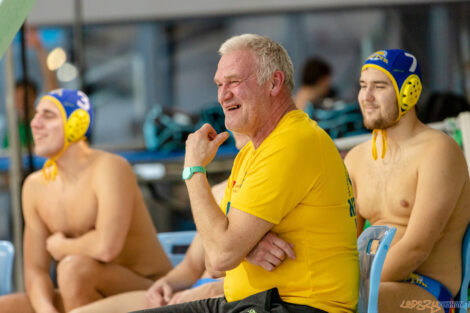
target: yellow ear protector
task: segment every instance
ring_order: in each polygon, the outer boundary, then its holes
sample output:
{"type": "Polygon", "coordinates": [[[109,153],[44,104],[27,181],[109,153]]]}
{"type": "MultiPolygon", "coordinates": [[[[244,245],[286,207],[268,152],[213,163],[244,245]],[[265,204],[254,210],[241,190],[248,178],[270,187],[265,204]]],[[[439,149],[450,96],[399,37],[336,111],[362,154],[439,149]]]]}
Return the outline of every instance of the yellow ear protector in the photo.
{"type": "Polygon", "coordinates": [[[69,117],[65,124],[65,133],[66,139],[69,143],[78,141],[82,139],[85,135],[89,127],[90,123],[90,117],[87,111],[80,109],[76,109],[69,117]]]}
{"type": "MultiPolygon", "coordinates": [[[[420,78],[416,75],[412,74],[405,80],[399,93],[398,94],[397,102],[398,108],[398,114],[395,122],[398,122],[401,117],[402,116],[416,105],[419,99],[422,90],[422,86],[420,78]]],[[[384,159],[387,147],[387,133],[385,129],[373,129],[372,148],[372,155],[374,160],[377,160],[377,152],[376,141],[378,133],[380,132],[382,139],[382,149],[381,158],[384,159]]],[[[391,80],[394,84],[395,88],[397,88],[394,79],[391,80]]],[[[382,70],[385,73],[391,78],[393,78],[388,73],[382,70]]]]}
{"type": "Polygon", "coordinates": [[[408,76],[404,82],[400,91],[399,96],[398,102],[399,108],[399,114],[397,120],[405,113],[415,106],[419,99],[422,90],[422,86],[420,78],[415,74],[411,74],[413,75],[408,76]]]}

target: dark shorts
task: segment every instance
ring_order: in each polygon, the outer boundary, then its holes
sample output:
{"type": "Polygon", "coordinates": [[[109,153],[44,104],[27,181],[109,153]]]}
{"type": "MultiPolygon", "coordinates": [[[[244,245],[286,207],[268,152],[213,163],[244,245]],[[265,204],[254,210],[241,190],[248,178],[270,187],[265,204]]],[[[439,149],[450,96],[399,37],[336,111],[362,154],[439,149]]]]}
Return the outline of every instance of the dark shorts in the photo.
{"type": "Polygon", "coordinates": [[[280,297],[277,288],[275,288],[250,296],[240,301],[228,302],[222,297],[220,298],[207,299],[185,303],[157,308],[133,312],[146,313],[326,313],[326,312],[309,306],[293,304],[284,302],[280,297]]]}

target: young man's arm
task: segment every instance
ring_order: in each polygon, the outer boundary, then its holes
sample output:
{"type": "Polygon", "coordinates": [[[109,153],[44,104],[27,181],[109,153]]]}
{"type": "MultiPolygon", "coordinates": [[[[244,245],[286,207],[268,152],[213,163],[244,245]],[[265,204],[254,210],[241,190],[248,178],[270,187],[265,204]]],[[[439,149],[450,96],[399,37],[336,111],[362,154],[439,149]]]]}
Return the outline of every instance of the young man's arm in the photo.
{"type": "MultiPolygon", "coordinates": [[[[271,232],[268,232],[255,246],[246,257],[246,260],[254,265],[258,265],[268,271],[272,271],[276,268],[288,257],[295,260],[295,253],[292,245],[283,240],[271,232]]],[[[227,186],[227,180],[211,187],[215,202],[219,204],[222,200],[227,186]]],[[[206,270],[214,277],[220,277],[225,276],[225,272],[218,272],[211,268],[209,262],[207,262],[206,270]]],[[[241,135],[237,134],[235,138],[238,143],[242,144],[241,135]]]]}
{"type": "Polygon", "coordinates": [[[97,198],[98,210],[96,225],[94,229],[77,238],[65,238],[63,234],[55,234],[48,239],[48,249],[56,260],[61,260],[65,255],[76,254],[86,255],[103,262],[109,262],[116,258],[121,252],[128,234],[132,216],[137,188],[136,179],[130,166],[124,159],[114,155],[107,155],[100,160],[95,166],[94,178],[90,185],[95,192],[97,198]]]}
{"type": "Polygon", "coordinates": [[[175,292],[190,288],[202,276],[205,271],[204,256],[204,248],[197,233],[182,262],[179,264],[164,276],[155,282],[148,290],[146,294],[147,307],[157,307],[169,304],[175,292]]]}
{"type": "MultiPolygon", "coordinates": [[[[355,162],[359,161],[355,159],[357,154],[357,149],[360,147],[357,147],[352,149],[349,151],[344,159],[344,162],[348,171],[349,176],[351,180],[353,190],[355,199],[357,199],[356,185],[355,182],[354,166],[355,162]]],[[[357,237],[359,237],[363,231],[365,223],[365,219],[360,215],[360,210],[358,206],[356,200],[356,210],[357,232],[357,237]]]]}
{"type": "Polygon", "coordinates": [[[25,220],[24,243],[24,256],[25,280],[26,290],[30,301],[35,311],[39,313],[58,313],[58,311],[54,306],[54,289],[52,281],[49,275],[51,257],[46,250],[46,240],[49,234],[48,229],[42,221],[35,208],[34,183],[31,176],[24,182],[22,195],[23,211],[25,220]]]}
{"type": "Polygon", "coordinates": [[[450,139],[433,142],[433,146],[425,153],[418,170],[418,180],[415,201],[411,214],[410,219],[403,238],[394,245],[387,254],[382,273],[381,281],[401,281],[418,268],[429,256],[435,244],[439,239],[456,205],[465,183],[468,178],[468,173],[463,155],[456,143],[450,139]]]}
{"type": "Polygon", "coordinates": [[[44,88],[46,92],[59,88],[59,84],[55,73],[48,68],[47,63],[47,52],[42,44],[41,39],[40,41],[38,30],[35,28],[28,28],[27,31],[27,41],[30,46],[35,50],[44,80],[44,88]]]}
{"type": "Polygon", "coordinates": [[[170,301],[167,305],[170,305],[188,302],[205,299],[211,298],[215,298],[224,296],[224,284],[223,280],[219,280],[214,282],[206,283],[197,287],[180,291],[174,294],[170,301]]]}

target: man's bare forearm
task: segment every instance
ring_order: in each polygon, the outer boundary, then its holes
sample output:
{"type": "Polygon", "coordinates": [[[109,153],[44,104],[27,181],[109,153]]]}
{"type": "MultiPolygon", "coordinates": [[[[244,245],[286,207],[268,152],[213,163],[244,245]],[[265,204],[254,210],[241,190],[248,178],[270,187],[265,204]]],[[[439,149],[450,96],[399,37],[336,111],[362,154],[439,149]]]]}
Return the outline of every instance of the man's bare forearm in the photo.
{"type": "Polygon", "coordinates": [[[28,296],[31,303],[36,313],[57,313],[58,311],[54,305],[54,299],[55,297],[53,284],[51,279],[48,273],[31,273],[27,279],[26,287],[28,296]]]}
{"type": "Polygon", "coordinates": [[[172,286],[175,291],[177,291],[189,288],[198,280],[202,273],[197,273],[193,271],[184,264],[179,263],[181,264],[177,266],[163,277],[162,278],[166,280],[168,284],[172,286]]]}
{"type": "Polygon", "coordinates": [[[86,233],[79,237],[75,238],[66,238],[63,243],[62,246],[65,255],[78,254],[86,255],[97,260],[104,262],[109,262],[113,260],[119,253],[122,248],[105,242],[104,241],[98,231],[94,230],[86,233]]]}
{"type": "MultiPolygon", "coordinates": [[[[191,203],[192,213],[206,253],[213,268],[218,271],[226,271],[234,268],[240,264],[248,253],[265,234],[272,228],[273,224],[257,216],[232,207],[230,213],[226,216],[216,203],[205,175],[201,173],[196,173],[190,178],[185,180],[191,203]]],[[[186,143],[185,168],[197,166],[205,166],[210,163],[215,156],[220,145],[229,135],[226,131],[219,134],[208,124],[204,124],[198,131],[189,135],[186,143]]]]}
{"type": "Polygon", "coordinates": [[[228,220],[214,200],[209,184],[205,175],[199,173],[194,175],[191,179],[186,181],[194,219],[197,226],[198,232],[200,235],[206,252],[211,259],[215,255],[213,254],[222,253],[228,247],[226,235],[228,227],[228,220]]]}
{"type": "Polygon", "coordinates": [[[54,72],[50,70],[49,69],[47,65],[47,53],[43,46],[42,48],[42,46],[36,48],[36,52],[38,56],[38,59],[44,78],[45,91],[48,92],[55,89],[59,88],[59,84],[54,72]]]}
{"type": "Polygon", "coordinates": [[[208,298],[220,297],[224,296],[224,280],[222,279],[220,279],[220,281],[205,284],[206,288],[206,294],[208,298]]]}
{"type": "Polygon", "coordinates": [[[410,247],[404,242],[398,242],[395,246],[391,248],[387,255],[383,268],[381,277],[381,281],[393,281],[397,282],[405,280],[408,276],[410,274],[414,271],[426,260],[428,253],[422,249],[418,249],[415,247],[410,247]]]}

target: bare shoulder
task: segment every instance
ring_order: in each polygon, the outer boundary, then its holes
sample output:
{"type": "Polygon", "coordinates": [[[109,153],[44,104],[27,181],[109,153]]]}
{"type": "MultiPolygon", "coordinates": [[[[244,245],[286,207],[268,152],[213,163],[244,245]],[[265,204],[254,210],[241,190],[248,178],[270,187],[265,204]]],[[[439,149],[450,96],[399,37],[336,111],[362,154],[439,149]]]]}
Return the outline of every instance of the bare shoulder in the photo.
{"type": "Polygon", "coordinates": [[[124,171],[132,171],[132,167],[126,159],[116,154],[99,150],[95,150],[96,155],[95,164],[95,171],[107,171],[111,170],[124,171]]]}
{"type": "Polygon", "coordinates": [[[462,151],[459,145],[448,135],[440,131],[431,128],[427,128],[417,136],[415,144],[417,148],[416,152],[422,164],[433,164],[439,168],[460,172],[467,173],[467,165],[462,151]]]}
{"type": "Polygon", "coordinates": [[[360,167],[363,160],[365,160],[364,156],[371,153],[370,148],[370,144],[371,146],[370,140],[367,141],[356,146],[351,149],[347,154],[344,160],[345,164],[347,168],[350,173],[356,169],[356,168],[360,167]]]}
{"type": "Polygon", "coordinates": [[[26,193],[30,195],[34,192],[39,192],[43,189],[45,185],[45,181],[43,177],[42,172],[41,170],[34,172],[26,177],[22,187],[23,193],[24,194],[26,193]]]}
{"type": "Polygon", "coordinates": [[[427,127],[427,128],[416,137],[416,145],[421,152],[427,152],[429,157],[433,155],[428,153],[434,153],[440,156],[444,156],[446,158],[453,159],[457,158],[458,159],[463,158],[463,154],[461,149],[457,143],[448,135],[440,131],[427,127]]]}
{"type": "Polygon", "coordinates": [[[96,155],[95,159],[93,163],[93,177],[101,181],[108,179],[124,179],[122,180],[130,179],[135,177],[133,171],[132,167],[127,160],[120,156],[115,154],[99,150],[95,150],[96,155]]]}
{"type": "Polygon", "coordinates": [[[37,171],[27,176],[25,180],[22,187],[22,208],[27,224],[31,216],[35,216],[36,215],[35,211],[36,203],[43,195],[48,194],[44,189],[46,188],[46,183],[42,175],[42,171],[37,171]]]}

